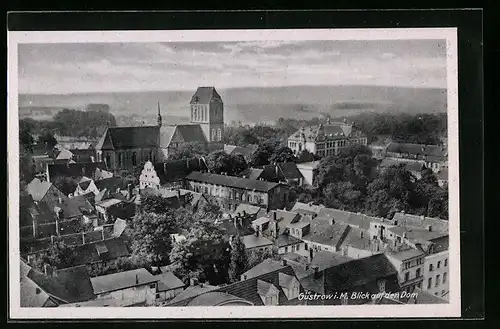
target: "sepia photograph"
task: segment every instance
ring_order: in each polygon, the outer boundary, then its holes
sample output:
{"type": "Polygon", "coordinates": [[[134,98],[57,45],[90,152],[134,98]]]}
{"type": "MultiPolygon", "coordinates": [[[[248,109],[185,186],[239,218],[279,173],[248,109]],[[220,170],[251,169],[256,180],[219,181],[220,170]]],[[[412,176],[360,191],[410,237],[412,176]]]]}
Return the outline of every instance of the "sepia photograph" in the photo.
{"type": "Polygon", "coordinates": [[[460,316],[460,287],[457,62],[456,28],[408,29],[129,31],[69,32],[9,32],[8,174],[9,194],[9,276],[11,316],[22,318],[139,318],[394,317],[433,317],[460,316]]]}

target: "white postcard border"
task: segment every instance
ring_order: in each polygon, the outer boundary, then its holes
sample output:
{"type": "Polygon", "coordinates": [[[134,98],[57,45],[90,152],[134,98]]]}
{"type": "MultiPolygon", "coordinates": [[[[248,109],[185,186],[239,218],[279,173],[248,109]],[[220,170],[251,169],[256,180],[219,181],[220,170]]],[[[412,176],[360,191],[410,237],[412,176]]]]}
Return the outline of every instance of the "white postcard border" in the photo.
{"type": "Polygon", "coordinates": [[[52,31],[8,32],[8,151],[8,215],[10,319],[85,319],[90,318],[115,319],[119,318],[170,319],[251,318],[263,319],[294,318],[381,318],[385,317],[398,318],[457,317],[461,316],[459,197],[458,93],[457,28],[421,28],[403,29],[294,29],[272,30],[182,30],[144,31],[52,31]],[[19,279],[20,274],[19,231],[18,211],[19,205],[19,185],[18,80],[18,62],[17,45],[23,43],[139,42],[220,41],[246,41],[269,40],[277,41],[300,40],[396,40],[399,39],[447,39],[447,79],[449,190],[449,222],[450,245],[449,251],[450,281],[450,302],[446,304],[418,305],[277,306],[231,307],[145,307],[123,308],[20,308],[19,279]]]}

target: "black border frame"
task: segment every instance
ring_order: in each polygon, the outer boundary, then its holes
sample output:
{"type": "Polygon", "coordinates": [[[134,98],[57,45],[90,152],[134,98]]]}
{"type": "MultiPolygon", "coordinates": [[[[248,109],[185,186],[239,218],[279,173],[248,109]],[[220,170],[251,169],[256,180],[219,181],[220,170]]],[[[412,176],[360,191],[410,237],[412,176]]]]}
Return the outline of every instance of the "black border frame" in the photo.
{"type": "MultiPolygon", "coordinates": [[[[481,318],[485,316],[484,256],[484,161],[483,128],[484,121],[483,100],[483,11],[478,9],[461,10],[447,9],[433,10],[365,10],[333,11],[329,10],[313,11],[204,11],[190,12],[186,11],[108,12],[9,12],[7,18],[8,31],[113,30],[249,29],[318,28],[373,28],[458,27],[459,117],[460,179],[461,278],[462,318],[475,319],[481,318]]],[[[40,320],[18,320],[8,318],[9,322],[35,322],[40,320]]],[[[331,321],[343,320],[360,322],[364,320],[339,318],[331,321]]],[[[153,320],[136,319],[142,322],[157,322],[153,320]]],[[[95,320],[78,320],[79,324],[95,320]]],[[[106,322],[117,322],[112,320],[94,319],[106,322]]],[[[53,319],[49,321],[66,322],[70,321],[53,319]]],[[[168,321],[187,321],[183,319],[173,319],[168,321]]]]}

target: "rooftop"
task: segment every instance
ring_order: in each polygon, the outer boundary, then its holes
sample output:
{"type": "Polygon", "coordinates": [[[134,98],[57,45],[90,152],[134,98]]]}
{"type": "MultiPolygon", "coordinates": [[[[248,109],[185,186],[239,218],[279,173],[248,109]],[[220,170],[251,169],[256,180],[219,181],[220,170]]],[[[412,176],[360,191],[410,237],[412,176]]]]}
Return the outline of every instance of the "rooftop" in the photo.
{"type": "Polygon", "coordinates": [[[154,276],[144,268],[132,270],[96,277],[90,279],[95,295],[100,294],[128,288],[136,286],[149,284],[158,281],[158,278],[154,276]]]}
{"type": "Polygon", "coordinates": [[[335,247],[341,242],[342,242],[348,231],[348,225],[343,223],[336,223],[332,225],[327,221],[318,218],[311,222],[310,232],[302,239],[318,243],[335,247]]]}
{"type": "Polygon", "coordinates": [[[209,173],[204,173],[195,171],[190,174],[185,178],[188,180],[202,182],[215,185],[226,186],[248,190],[254,190],[262,192],[268,192],[273,189],[279,185],[278,183],[273,183],[262,181],[247,179],[231,176],[221,175],[209,173]]]}
{"type": "Polygon", "coordinates": [[[274,244],[278,247],[283,247],[291,245],[294,245],[302,242],[302,240],[296,238],[291,235],[287,234],[280,234],[274,242],[274,244]]]}
{"type": "Polygon", "coordinates": [[[388,256],[400,261],[404,261],[419,257],[421,257],[425,256],[425,253],[419,250],[413,249],[409,249],[405,250],[392,252],[387,254],[388,256]]]}
{"type": "Polygon", "coordinates": [[[187,306],[216,306],[223,305],[227,303],[236,302],[246,302],[245,300],[239,297],[229,294],[225,292],[217,291],[212,291],[214,292],[209,292],[201,294],[194,298],[189,302],[187,306]]]}
{"type": "Polygon", "coordinates": [[[158,291],[166,291],[183,287],[186,285],[171,272],[167,270],[167,272],[162,273],[155,276],[158,280],[159,281],[158,286],[158,291]]]}
{"type": "Polygon", "coordinates": [[[252,234],[253,235],[247,235],[242,237],[241,239],[246,249],[249,249],[267,246],[274,244],[270,240],[262,236],[256,236],[252,234]]]}
{"type": "Polygon", "coordinates": [[[107,199],[103,201],[98,202],[95,204],[101,207],[106,208],[107,208],[118,204],[123,202],[124,201],[117,199],[113,198],[111,199],[107,199]]]}

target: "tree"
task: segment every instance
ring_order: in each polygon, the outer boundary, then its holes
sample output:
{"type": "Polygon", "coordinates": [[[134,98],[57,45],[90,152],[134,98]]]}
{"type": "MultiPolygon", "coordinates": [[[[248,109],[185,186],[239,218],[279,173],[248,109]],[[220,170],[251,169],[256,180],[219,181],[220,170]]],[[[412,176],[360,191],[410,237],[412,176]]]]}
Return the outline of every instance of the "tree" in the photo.
{"type": "Polygon", "coordinates": [[[213,223],[218,219],[220,219],[223,214],[222,210],[219,205],[208,203],[206,203],[192,215],[192,221],[196,222],[200,222],[204,221],[208,222],[213,223]]]}
{"type": "Polygon", "coordinates": [[[136,214],[132,222],[132,244],[133,256],[139,259],[150,266],[163,266],[169,264],[169,254],[172,248],[172,241],[170,235],[176,232],[176,219],[174,211],[169,211],[165,214],[143,213],[136,214]]]}
{"type": "Polygon", "coordinates": [[[303,149],[298,155],[296,161],[298,163],[311,162],[316,160],[316,157],[310,152],[306,149],[303,149]]]}
{"type": "Polygon", "coordinates": [[[162,214],[166,214],[171,206],[171,202],[169,200],[158,195],[145,195],[141,197],[140,211],[147,213],[162,214]]]}
{"type": "Polygon", "coordinates": [[[49,249],[38,254],[38,256],[34,259],[33,263],[33,267],[34,267],[41,271],[44,271],[44,266],[47,265],[60,269],[75,266],[76,258],[76,254],[73,247],[67,245],[62,242],[54,242],[49,248],[49,249]]]}
{"type": "Polygon", "coordinates": [[[322,158],[316,169],[317,173],[314,184],[322,188],[323,188],[330,183],[339,181],[343,181],[346,179],[345,174],[345,168],[344,164],[339,161],[337,157],[333,156],[329,156],[322,158]]]}
{"type": "Polygon", "coordinates": [[[224,240],[224,233],[221,228],[208,221],[199,221],[192,224],[188,235],[185,240],[174,245],[170,254],[170,261],[172,265],[174,273],[185,282],[194,277],[215,285],[228,282],[228,273],[230,258],[229,247],[228,243],[224,240]]]}
{"type": "Polygon", "coordinates": [[[50,151],[51,150],[57,145],[57,141],[51,132],[48,131],[43,134],[39,136],[38,140],[39,144],[44,145],[46,150],[50,151]]]}
{"type": "Polygon", "coordinates": [[[168,156],[169,160],[173,160],[188,159],[196,157],[204,156],[208,154],[207,147],[204,143],[196,141],[196,142],[181,143],[173,152],[169,152],[168,156]]]}
{"type": "Polygon", "coordinates": [[[347,182],[335,182],[327,185],[324,192],[325,198],[325,206],[330,207],[352,211],[358,211],[363,205],[361,192],[355,188],[354,184],[347,182]]]}
{"type": "Polygon", "coordinates": [[[235,282],[239,281],[240,276],[248,269],[248,259],[245,246],[242,242],[240,236],[237,236],[232,246],[230,257],[229,274],[229,278],[230,282],[235,282]]]}
{"type": "Polygon", "coordinates": [[[287,162],[296,162],[297,160],[295,156],[290,148],[286,146],[281,146],[277,148],[276,148],[274,152],[271,154],[270,159],[271,162],[276,162],[280,163],[287,162]]]}
{"type": "Polygon", "coordinates": [[[247,164],[243,155],[239,154],[231,155],[227,154],[224,150],[211,152],[206,159],[207,165],[210,172],[218,174],[225,173],[229,175],[236,175],[240,173],[247,168],[247,164]]]}
{"type": "Polygon", "coordinates": [[[263,261],[268,259],[273,260],[280,260],[280,256],[276,247],[274,245],[271,250],[266,249],[262,250],[254,249],[249,252],[248,257],[248,269],[250,269],[263,262],[263,261]]]}
{"type": "Polygon", "coordinates": [[[251,157],[251,166],[256,167],[264,166],[269,164],[271,158],[275,152],[276,148],[278,147],[278,143],[274,140],[270,141],[268,140],[267,142],[261,143],[253,153],[251,157]]]}

